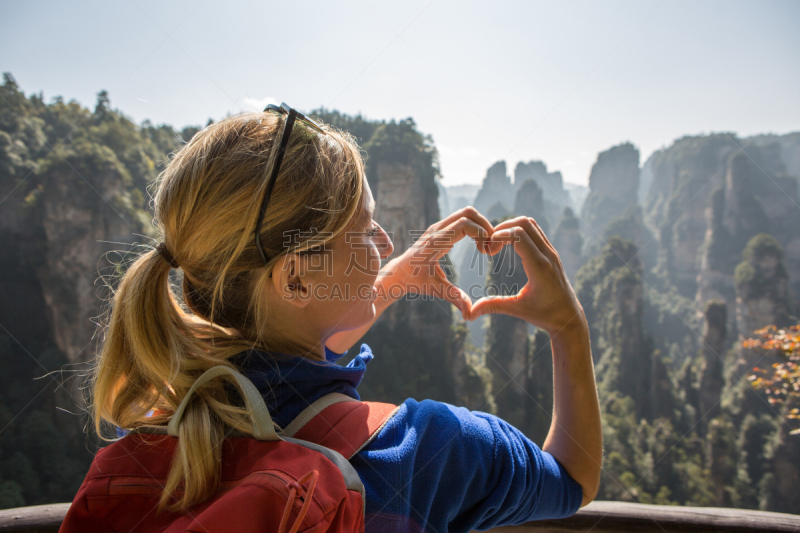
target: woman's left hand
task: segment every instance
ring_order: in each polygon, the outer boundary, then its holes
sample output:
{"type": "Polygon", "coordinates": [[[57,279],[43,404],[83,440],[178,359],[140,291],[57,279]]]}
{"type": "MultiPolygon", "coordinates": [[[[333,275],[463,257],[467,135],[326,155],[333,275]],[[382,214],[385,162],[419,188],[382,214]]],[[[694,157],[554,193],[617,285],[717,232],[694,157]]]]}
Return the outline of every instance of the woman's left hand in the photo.
{"type": "Polygon", "coordinates": [[[467,236],[473,238],[479,251],[493,255],[497,253],[504,244],[490,240],[494,229],[488,220],[474,208],[470,206],[455,212],[441,221],[434,224],[401,255],[388,263],[382,271],[383,287],[397,293],[396,287],[402,287],[402,294],[419,294],[439,297],[451,303],[458,308],[465,320],[469,320],[472,302],[467,294],[449,281],[446,274],[439,263],[439,259],[449,252],[457,242],[467,236]]]}

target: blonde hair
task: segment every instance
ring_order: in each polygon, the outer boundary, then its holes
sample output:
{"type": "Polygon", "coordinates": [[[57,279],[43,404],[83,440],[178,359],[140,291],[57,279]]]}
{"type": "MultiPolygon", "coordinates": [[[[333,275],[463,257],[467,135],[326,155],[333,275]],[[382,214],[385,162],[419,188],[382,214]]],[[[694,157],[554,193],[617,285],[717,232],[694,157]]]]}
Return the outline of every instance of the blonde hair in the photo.
{"type": "MultiPolygon", "coordinates": [[[[284,235],[300,235],[289,251],[296,251],[325,242],[340,234],[360,209],[364,195],[364,162],[354,137],[323,124],[327,136],[298,123],[294,125],[259,236],[270,263],[265,265],[254,244],[256,222],[285,120],[269,113],[250,113],[229,117],[202,130],[176,153],[158,179],[154,201],[155,221],[166,245],[183,270],[183,302],[169,283],[170,266],[154,248],[138,256],[119,280],[108,310],[103,343],[92,376],[92,410],[96,430],[102,438],[107,423],[128,430],[144,425],[165,425],[195,380],[207,369],[220,364],[236,367],[231,358],[252,348],[268,350],[272,342],[265,297],[270,270],[287,250],[284,235]]],[[[189,508],[213,495],[218,487],[222,445],[227,427],[252,434],[252,426],[239,398],[216,379],[196,391],[184,414],[175,455],[159,508],[174,510],[189,508]]]]}

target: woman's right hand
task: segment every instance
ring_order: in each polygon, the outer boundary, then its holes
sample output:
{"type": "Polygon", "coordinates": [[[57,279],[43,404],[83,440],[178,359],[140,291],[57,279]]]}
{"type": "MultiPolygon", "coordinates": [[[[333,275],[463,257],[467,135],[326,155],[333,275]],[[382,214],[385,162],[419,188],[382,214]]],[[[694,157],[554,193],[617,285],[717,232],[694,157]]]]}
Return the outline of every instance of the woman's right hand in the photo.
{"type": "Polygon", "coordinates": [[[390,273],[389,282],[403,287],[403,294],[408,293],[438,296],[451,303],[461,312],[464,319],[469,321],[471,314],[472,302],[468,294],[451,282],[439,263],[440,258],[452,250],[454,245],[466,237],[473,238],[480,253],[494,255],[504,247],[500,242],[490,240],[493,228],[490,222],[473,207],[469,206],[453,213],[444,219],[432,225],[404,252],[385,266],[382,270],[390,273]]]}
{"type": "Polygon", "coordinates": [[[518,294],[510,296],[495,296],[483,298],[473,304],[470,315],[471,321],[485,314],[500,313],[520,318],[548,332],[551,336],[566,328],[575,326],[587,327],[584,312],[565,273],[558,254],[534,219],[529,217],[517,217],[497,225],[491,235],[491,241],[514,245],[514,250],[520,258],[528,281],[518,294]]]}

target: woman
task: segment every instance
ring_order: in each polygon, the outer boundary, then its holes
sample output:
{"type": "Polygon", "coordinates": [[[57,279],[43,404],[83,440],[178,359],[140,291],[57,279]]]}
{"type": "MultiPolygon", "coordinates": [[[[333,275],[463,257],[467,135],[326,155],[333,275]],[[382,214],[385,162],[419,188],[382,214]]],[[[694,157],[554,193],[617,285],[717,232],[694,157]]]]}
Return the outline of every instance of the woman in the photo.
{"type": "MultiPolygon", "coordinates": [[[[541,449],[498,417],[437,402],[406,400],[373,440],[350,460],[366,488],[366,531],[466,531],[569,515],[596,497],[603,447],[587,323],[555,250],[533,219],[522,217],[493,226],[473,208],[466,208],[434,225],[406,252],[378,268],[393,252],[392,240],[373,219],[375,206],[358,146],[348,134],[313,122],[286,106],[269,106],[267,112],[232,116],[203,130],[176,154],[160,177],[154,203],[163,243],[134,261],[119,283],[94,378],[94,413],[98,434],[106,424],[125,429],[166,423],[198,376],[220,363],[244,372],[259,389],[276,423],[283,428],[311,402],[334,391],[359,399],[356,388],[372,355],[366,344],[346,368],[332,363],[360,339],[386,308],[408,292],[443,295],[470,321],[486,313],[505,313],[527,321],[551,334],[554,364],[554,410],[551,429],[541,449]],[[467,295],[449,283],[437,260],[462,238],[471,237],[483,253],[496,254],[505,244],[513,244],[530,281],[517,296],[482,299],[473,305],[467,295]],[[177,298],[168,281],[171,267],[183,269],[183,303],[177,298]]],[[[186,487],[177,497],[183,509],[202,502],[216,492],[221,443],[231,428],[252,432],[233,393],[220,382],[199,389],[183,416],[180,439],[162,503],[169,501],[180,482],[186,487]]]]}

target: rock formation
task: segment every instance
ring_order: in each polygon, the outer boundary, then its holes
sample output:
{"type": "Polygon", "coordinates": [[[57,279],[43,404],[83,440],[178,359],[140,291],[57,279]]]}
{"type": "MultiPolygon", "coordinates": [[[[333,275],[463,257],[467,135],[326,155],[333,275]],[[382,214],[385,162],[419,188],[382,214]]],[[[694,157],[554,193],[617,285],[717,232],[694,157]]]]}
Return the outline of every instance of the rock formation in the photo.
{"type": "Polygon", "coordinates": [[[569,207],[564,209],[562,217],[558,224],[554,233],[550,240],[556,249],[560,257],[565,270],[571,282],[575,284],[575,276],[581,265],[581,253],[583,245],[583,239],[580,232],[580,222],[569,207]]]}
{"type": "Polygon", "coordinates": [[[531,161],[527,163],[520,162],[516,165],[514,175],[514,186],[518,195],[520,190],[528,180],[533,180],[541,188],[543,201],[541,209],[536,210],[539,214],[537,221],[541,224],[541,219],[546,218],[550,228],[554,228],[558,221],[564,208],[569,207],[574,209],[573,203],[570,194],[564,187],[563,178],[560,172],[548,172],[546,165],[540,161],[531,161]]]}
{"type": "MultiPolygon", "coordinates": [[[[29,338],[45,324],[48,333],[70,362],[80,364],[93,358],[95,325],[92,320],[101,313],[99,276],[110,274],[104,254],[139,239],[133,233],[150,234],[149,222],[140,210],[142,193],[133,189],[131,173],[122,154],[117,155],[100,141],[54,147],[45,142],[40,162],[19,178],[21,187],[12,188],[13,175],[3,174],[7,202],[0,217],[1,240],[7,243],[5,260],[18,266],[6,273],[17,272],[21,276],[6,275],[1,282],[12,295],[25,286],[27,295],[16,298],[19,306],[16,310],[4,306],[3,314],[12,313],[5,320],[21,338],[29,338]],[[45,308],[29,308],[28,302],[42,302],[45,308]]],[[[102,131],[103,123],[94,125],[102,131]]],[[[89,121],[101,119],[89,116],[89,121]]]]}
{"type": "Polygon", "coordinates": [[[506,215],[515,215],[534,216],[540,224],[545,219],[549,228],[554,228],[565,207],[572,207],[572,200],[570,194],[564,187],[561,172],[548,172],[546,165],[542,161],[519,162],[515,167],[513,184],[507,173],[506,162],[500,161],[490,167],[473,205],[482,213],[488,216],[489,209],[494,209],[494,218],[501,218],[502,208],[496,204],[501,203],[506,215]],[[538,193],[526,182],[533,181],[538,188],[538,193]],[[535,211],[535,215],[524,214],[535,211]]]}
{"type": "Polygon", "coordinates": [[[568,193],[573,206],[573,211],[576,213],[581,213],[583,205],[590,191],[588,186],[581,185],[568,182],[564,184],[564,189],[568,193]]]}
{"type": "Polygon", "coordinates": [[[750,336],[752,332],[768,325],[775,325],[779,328],[787,326],[793,322],[790,318],[792,314],[791,303],[788,290],[788,275],[783,262],[784,254],[780,245],[771,235],[761,234],[751,238],[742,254],[743,260],[736,268],[735,275],[736,301],[736,322],[740,337],[750,336]]]}
{"type": "Polygon", "coordinates": [[[800,180],[800,132],[794,132],[789,134],[781,135],[768,134],[751,137],[745,140],[748,144],[752,143],[760,147],[771,147],[778,148],[772,153],[778,157],[789,175],[794,177],[800,180]]]}
{"type": "MultiPolygon", "coordinates": [[[[725,302],[712,300],[706,304],[705,313],[705,321],[701,351],[703,358],[698,401],[699,407],[698,418],[705,421],[715,418],[720,413],[720,398],[724,383],[723,371],[725,356],[727,322],[726,318],[727,310],[725,302]]],[[[704,429],[706,424],[701,424],[704,429]]]]}
{"type": "Polygon", "coordinates": [[[644,205],[651,185],[653,180],[653,170],[652,168],[654,156],[662,151],[655,151],[644,163],[641,167],[639,181],[639,186],[637,196],[639,204],[644,205]]]}
{"type": "Polygon", "coordinates": [[[526,435],[541,446],[545,441],[551,424],[553,408],[553,362],[550,336],[544,330],[536,329],[530,347],[527,382],[527,388],[530,398],[526,422],[526,435]]]}
{"type": "Polygon", "coordinates": [[[736,427],[725,417],[720,416],[711,420],[708,425],[707,442],[707,464],[710,484],[713,495],[712,504],[719,507],[730,507],[732,503],[728,488],[736,475],[738,454],[735,445],[736,427]]]}
{"type": "Polygon", "coordinates": [[[545,213],[544,197],[541,188],[534,179],[529,179],[518,187],[515,195],[513,211],[514,216],[524,216],[534,218],[546,235],[549,235],[550,224],[545,213]]]}
{"type": "Polygon", "coordinates": [[[631,205],[624,211],[607,223],[602,233],[602,238],[605,243],[614,236],[629,240],[634,243],[639,251],[637,255],[641,260],[643,268],[643,275],[647,276],[656,265],[658,254],[658,244],[650,228],[645,224],[641,207],[637,205],[631,205]]]}
{"type": "Polygon", "coordinates": [[[60,409],[48,414],[63,434],[79,440],[81,419],[67,412],[78,412],[85,407],[77,374],[96,354],[96,318],[102,313],[103,298],[109,295],[99,278],[113,274],[108,251],[126,249],[127,244],[141,239],[134,234],[152,234],[152,226],[142,210],[143,194],[136,186],[156,177],[154,160],[167,157],[140,129],[123,117],[103,111],[108,98],[100,97],[94,114],[74,103],[66,104],[59,100],[47,107],[40,98],[26,99],[7,76],[3,91],[2,123],[5,129],[0,136],[0,187],[4,204],[0,212],[0,243],[3,247],[2,264],[0,320],[7,334],[31,357],[40,358],[31,351],[34,345],[59,355],[49,358],[52,366],[40,365],[33,369],[35,375],[19,375],[20,381],[54,372],[48,379],[65,383],[56,389],[55,403],[60,409]],[[77,141],[61,137],[74,130],[77,141]],[[119,138],[125,138],[138,145],[129,147],[119,138]],[[116,153],[111,147],[115,140],[121,147],[116,153]]]}
{"type": "Polygon", "coordinates": [[[759,488],[763,486],[761,482],[765,474],[772,468],[771,461],[764,455],[768,445],[774,437],[777,427],[776,420],[773,413],[757,416],[747,413],[740,424],[741,428],[739,439],[740,447],[738,479],[737,487],[741,498],[743,508],[759,509],[759,488]]]}
{"type": "Polygon", "coordinates": [[[375,195],[376,205],[375,218],[392,238],[394,245],[393,258],[403,253],[430,225],[439,220],[438,203],[428,201],[430,190],[428,184],[422,183],[420,177],[410,165],[398,164],[378,164],[375,179],[379,185],[379,192],[375,195]]]}
{"type": "Polygon", "coordinates": [[[506,207],[502,201],[498,201],[493,204],[483,213],[485,217],[489,220],[498,220],[508,218],[512,213],[506,207]]]}
{"type": "Polygon", "coordinates": [[[505,161],[498,161],[490,167],[484,180],[482,186],[475,199],[474,205],[479,212],[483,213],[487,213],[490,207],[500,201],[508,211],[513,207],[514,189],[511,179],[507,174],[506,164],[505,161]]]}
{"type": "Polygon", "coordinates": [[[800,155],[795,155],[797,134],[782,136],[760,136],[754,139],[739,139],[730,133],[698,137],[685,137],[677,140],[671,147],[654,153],[643,166],[642,175],[651,180],[644,202],[645,221],[653,227],[659,228],[660,266],[683,296],[696,298],[698,313],[702,311],[702,303],[710,299],[725,299],[729,304],[728,315],[729,327],[734,327],[732,267],[736,264],[745,242],[758,232],[770,232],[782,245],[786,253],[791,282],[794,289],[800,289],[800,245],[795,229],[800,222],[797,199],[797,178],[792,173],[800,160],[800,155]]]}
{"type": "Polygon", "coordinates": [[[699,252],[699,268],[696,299],[698,308],[709,299],[724,299],[728,304],[728,328],[735,333],[737,328],[735,306],[734,276],[733,267],[739,262],[744,245],[758,233],[771,233],[788,252],[789,281],[795,291],[800,287],[800,267],[794,262],[800,259],[800,237],[795,230],[800,224],[800,208],[797,203],[797,183],[795,179],[785,174],[783,164],[777,155],[778,145],[774,144],[748,147],[744,152],[736,153],[727,163],[724,182],[711,194],[706,212],[706,229],[704,243],[699,252]]]}
{"type": "Polygon", "coordinates": [[[738,149],[737,139],[728,134],[695,137],[687,136],[677,140],[669,148],[655,152],[643,166],[653,173],[644,203],[645,222],[658,230],[660,268],[683,297],[694,298],[697,292],[698,252],[704,241],[706,230],[706,209],[710,193],[723,183],[728,159],[733,152],[738,149]]]}
{"type": "Polygon", "coordinates": [[[130,201],[130,192],[125,185],[125,171],[112,155],[110,159],[90,159],[88,154],[81,154],[62,160],[55,159],[52,166],[42,173],[41,178],[47,185],[39,196],[44,243],[44,263],[39,270],[43,296],[50,312],[55,339],[70,361],[81,363],[93,359],[94,353],[92,339],[95,333],[92,319],[101,313],[101,302],[98,296],[106,296],[98,285],[98,277],[109,274],[110,263],[104,256],[107,252],[120,249],[120,243],[131,243],[139,239],[133,233],[146,234],[151,232],[144,218],[138,216],[130,201]]]}
{"type": "Polygon", "coordinates": [[[602,244],[602,238],[606,225],[625,211],[629,207],[637,204],[637,193],[639,186],[639,151],[629,142],[611,148],[599,154],[591,172],[589,180],[590,193],[584,204],[581,216],[585,239],[584,246],[584,254],[588,257],[594,255],[602,244]]]}
{"type": "Polygon", "coordinates": [[[585,311],[591,330],[593,356],[597,364],[597,374],[602,396],[613,392],[622,396],[630,396],[634,401],[637,417],[649,417],[651,412],[652,346],[645,339],[641,323],[644,304],[641,277],[641,264],[636,255],[637,249],[632,242],[613,237],[598,255],[582,266],[577,275],[576,293],[585,311]]]}
{"type": "Polygon", "coordinates": [[[545,163],[541,161],[531,161],[527,163],[520,162],[516,165],[514,175],[514,184],[517,189],[528,180],[532,180],[536,182],[542,190],[544,199],[551,202],[558,204],[568,203],[569,200],[564,198],[563,177],[559,171],[549,172],[545,163]]]}

